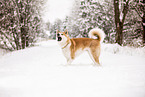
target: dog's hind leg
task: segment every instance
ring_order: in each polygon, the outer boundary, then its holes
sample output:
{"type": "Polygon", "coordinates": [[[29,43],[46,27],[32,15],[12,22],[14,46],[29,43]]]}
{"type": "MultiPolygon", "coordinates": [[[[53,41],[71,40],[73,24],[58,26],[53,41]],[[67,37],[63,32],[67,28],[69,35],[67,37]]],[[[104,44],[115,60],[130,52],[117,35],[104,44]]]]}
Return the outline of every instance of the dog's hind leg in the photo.
{"type": "Polygon", "coordinates": [[[100,52],[100,48],[95,49],[97,48],[92,48],[89,50],[88,51],[91,58],[95,64],[96,65],[101,66],[99,60],[100,52]]]}

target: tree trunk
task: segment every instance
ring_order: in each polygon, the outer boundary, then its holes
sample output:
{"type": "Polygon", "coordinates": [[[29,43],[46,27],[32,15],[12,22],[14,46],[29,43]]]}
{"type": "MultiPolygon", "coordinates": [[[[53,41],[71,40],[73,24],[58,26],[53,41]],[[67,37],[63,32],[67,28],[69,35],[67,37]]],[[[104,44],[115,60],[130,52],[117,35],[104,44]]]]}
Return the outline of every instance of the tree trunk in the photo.
{"type": "Polygon", "coordinates": [[[21,49],[19,40],[18,33],[17,34],[16,29],[12,29],[14,30],[12,31],[14,40],[16,47],[17,50],[21,49]]]}
{"type": "Polygon", "coordinates": [[[119,4],[119,0],[114,0],[114,6],[115,18],[116,32],[116,43],[119,43],[117,44],[122,45],[123,37],[123,32],[122,34],[123,29],[123,26],[121,22],[120,21],[120,17],[119,4]]]}
{"type": "Polygon", "coordinates": [[[116,37],[116,43],[118,43],[120,45],[124,44],[123,43],[123,25],[121,21],[118,25],[120,26],[116,27],[116,32],[117,30],[116,37]]]}
{"type": "Polygon", "coordinates": [[[25,27],[21,27],[21,43],[22,49],[25,49],[25,42],[26,44],[25,33],[26,32],[25,29],[26,31],[25,27]]]}
{"type": "Polygon", "coordinates": [[[24,49],[29,46],[28,41],[28,27],[24,26],[22,27],[21,28],[21,43],[22,49],[24,49]]]}
{"type": "Polygon", "coordinates": [[[123,43],[123,25],[128,11],[129,1],[131,0],[126,1],[126,0],[123,1],[126,2],[124,5],[122,13],[123,14],[122,19],[121,21],[120,19],[120,15],[119,4],[119,0],[114,0],[114,6],[115,18],[116,32],[116,43],[118,43],[120,45],[124,44],[123,43]]]}
{"type": "Polygon", "coordinates": [[[144,15],[142,19],[143,32],[143,43],[145,46],[145,12],[144,15]]]}
{"type": "MultiPolygon", "coordinates": [[[[143,32],[143,43],[145,46],[145,10],[144,11],[143,9],[144,14],[142,20],[143,32]]],[[[145,4],[145,0],[143,0],[143,4],[145,4]]],[[[145,8],[145,7],[144,5],[144,10],[145,8]]]]}

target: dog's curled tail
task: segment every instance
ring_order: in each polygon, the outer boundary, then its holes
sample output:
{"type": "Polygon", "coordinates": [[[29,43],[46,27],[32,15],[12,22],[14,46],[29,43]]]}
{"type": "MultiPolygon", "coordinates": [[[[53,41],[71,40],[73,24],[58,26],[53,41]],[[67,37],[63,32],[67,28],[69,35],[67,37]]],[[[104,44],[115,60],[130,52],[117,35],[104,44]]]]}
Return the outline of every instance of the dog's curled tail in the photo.
{"type": "Polygon", "coordinates": [[[96,39],[100,41],[101,42],[103,42],[105,35],[103,30],[98,28],[95,28],[90,30],[88,35],[89,35],[90,38],[96,39]]]}

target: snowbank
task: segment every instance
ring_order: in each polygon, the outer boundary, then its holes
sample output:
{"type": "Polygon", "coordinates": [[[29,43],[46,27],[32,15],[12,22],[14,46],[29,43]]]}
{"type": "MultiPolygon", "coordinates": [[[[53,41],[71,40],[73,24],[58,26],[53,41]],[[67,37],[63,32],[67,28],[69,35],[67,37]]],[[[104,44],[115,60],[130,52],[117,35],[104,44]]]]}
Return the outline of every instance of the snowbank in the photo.
{"type": "Polygon", "coordinates": [[[120,54],[134,56],[138,56],[145,57],[145,47],[137,47],[139,48],[125,46],[123,47],[117,44],[102,44],[102,51],[107,52],[109,52],[113,54],[120,54]]]}
{"type": "Polygon", "coordinates": [[[1,57],[8,52],[8,51],[0,48],[0,57],[1,57]]]}

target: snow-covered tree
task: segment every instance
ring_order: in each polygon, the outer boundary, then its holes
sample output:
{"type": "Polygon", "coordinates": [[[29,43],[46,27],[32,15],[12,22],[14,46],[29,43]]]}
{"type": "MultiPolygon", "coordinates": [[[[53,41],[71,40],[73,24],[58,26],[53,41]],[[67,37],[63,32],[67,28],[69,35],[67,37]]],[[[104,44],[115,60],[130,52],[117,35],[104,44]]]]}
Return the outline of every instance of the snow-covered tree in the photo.
{"type": "MultiPolygon", "coordinates": [[[[141,23],[141,19],[137,13],[134,9],[138,8],[134,6],[136,6],[136,1],[132,0],[124,0],[120,1],[118,0],[114,0],[114,7],[115,17],[116,33],[116,43],[118,43],[120,45],[129,45],[127,44],[131,45],[135,43],[133,43],[134,38],[135,40],[141,37],[142,35],[142,29],[140,25],[141,23]]],[[[140,45],[140,40],[139,43],[140,45]]]]}
{"type": "MultiPolygon", "coordinates": [[[[41,18],[39,12],[41,11],[37,9],[35,4],[38,4],[38,2],[41,3],[37,0],[1,0],[0,3],[0,10],[1,8],[0,15],[0,47],[3,48],[11,50],[16,50],[23,49],[27,47],[32,45],[36,40],[36,37],[40,35],[40,33],[42,33],[41,25],[42,23],[41,18]]],[[[37,5],[37,7],[39,6],[40,8],[40,5],[37,5]]]]}
{"type": "Polygon", "coordinates": [[[130,6],[132,10],[136,11],[137,15],[138,16],[140,17],[136,20],[140,21],[141,26],[142,24],[142,29],[144,30],[138,29],[137,29],[139,34],[142,34],[142,39],[144,46],[145,44],[145,0],[134,0],[132,1],[130,6]]]}
{"type": "Polygon", "coordinates": [[[124,24],[126,17],[126,16],[128,12],[130,0],[124,0],[124,1],[120,3],[119,0],[114,0],[114,7],[115,19],[116,33],[116,43],[118,43],[120,45],[124,44],[123,43],[123,30],[124,24]],[[121,3],[123,7],[121,8],[123,9],[119,8],[120,6],[120,5],[121,3]]]}
{"type": "Polygon", "coordinates": [[[107,1],[103,3],[101,3],[95,0],[80,0],[75,2],[73,7],[72,10],[72,14],[69,16],[68,23],[71,24],[71,30],[70,30],[72,37],[78,37],[76,36],[83,37],[87,37],[89,31],[93,28],[98,27],[102,29],[103,29],[107,36],[106,37],[106,41],[109,42],[113,42],[114,38],[113,40],[115,30],[114,26],[114,22],[113,17],[114,17],[112,13],[113,13],[113,4],[109,1],[107,1]]]}
{"type": "MultiPolygon", "coordinates": [[[[122,1],[114,0],[116,1],[109,0],[105,0],[102,2],[100,2],[96,0],[75,0],[74,4],[73,5],[71,14],[65,18],[65,19],[62,23],[60,30],[65,31],[63,30],[67,29],[69,33],[71,38],[76,37],[87,37],[89,30],[96,27],[103,29],[106,35],[105,40],[103,41],[111,43],[115,43],[115,42],[121,45],[134,45],[133,41],[137,39],[140,39],[144,34],[142,36],[143,31],[143,28],[139,25],[143,24],[142,25],[144,24],[143,20],[144,8],[143,6],[140,6],[141,8],[139,9],[139,4],[143,4],[144,3],[135,3],[138,1],[128,0],[120,0],[122,1]],[[138,15],[139,12],[142,15],[138,15]],[[137,10],[137,7],[139,11],[135,11],[137,10]]],[[[139,43],[140,45],[140,41],[138,41],[139,43]]]]}
{"type": "MultiPolygon", "coordinates": [[[[123,33],[123,45],[129,45],[133,46],[134,45],[133,41],[136,40],[137,40],[141,41],[142,39],[141,40],[142,36],[142,33],[141,20],[135,11],[136,10],[132,10],[132,8],[127,9],[129,10],[128,14],[126,16],[126,21],[124,22],[123,33]]],[[[143,44],[140,44],[140,41],[139,44],[141,45],[143,44]]],[[[137,41],[136,42],[137,44],[137,41]]]]}
{"type": "Polygon", "coordinates": [[[51,35],[50,36],[51,39],[55,39],[56,37],[56,30],[58,30],[62,31],[63,29],[62,24],[63,24],[61,20],[60,19],[56,19],[54,23],[52,24],[50,24],[49,29],[51,35]]]}

